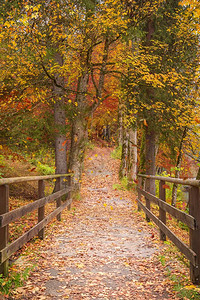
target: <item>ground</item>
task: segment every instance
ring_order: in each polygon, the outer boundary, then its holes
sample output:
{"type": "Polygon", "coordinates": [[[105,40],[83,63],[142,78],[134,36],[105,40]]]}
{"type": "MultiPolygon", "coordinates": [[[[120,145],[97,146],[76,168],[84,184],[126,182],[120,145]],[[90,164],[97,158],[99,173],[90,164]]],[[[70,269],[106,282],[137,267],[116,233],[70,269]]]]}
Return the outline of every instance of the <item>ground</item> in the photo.
{"type": "Polygon", "coordinates": [[[119,163],[111,157],[109,148],[93,148],[86,157],[85,166],[82,183],[81,198],[74,201],[70,211],[63,212],[61,222],[57,221],[48,226],[44,242],[35,241],[29,245],[24,256],[20,256],[14,268],[36,265],[25,285],[16,290],[12,299],[78,299],[121,299],[176,299],[164,274],[165,270],[158,258],[164,245],[159,241],[158,232],[154,227],[148,225],[142,216],[137,213],[136,195],[131,191],[126,191],[112,188],[118,181],[118,171],[119,163]]]}

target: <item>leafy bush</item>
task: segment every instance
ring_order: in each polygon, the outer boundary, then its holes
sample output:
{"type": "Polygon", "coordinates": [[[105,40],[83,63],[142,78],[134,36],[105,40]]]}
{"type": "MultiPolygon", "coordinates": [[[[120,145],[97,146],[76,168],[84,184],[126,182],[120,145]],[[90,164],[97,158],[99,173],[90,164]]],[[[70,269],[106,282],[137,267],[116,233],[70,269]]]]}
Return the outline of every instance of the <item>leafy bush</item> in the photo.
{"type": "Polygon", "coordinates": [[[39,161],[37,164],[36,170],[37,169],[38,172],[42,175],[51,175],[55,174],[55,169],[52,167],[48,165],[40,163],[39,161]]]}
{"type": "Polygon", "coordinates": [[[114,149],[111,153],[111,157],[115,159],[121,159],[122,151],[122,145],[120,145],[114,149]]]}
{"type": "MultiPolygon", "coordinates": [[[[166,200],[167,200],[171,202],[172,197],[172,193],[173,183],[166,182],[166,186],[169,186],[166,189],[166,200]]],[[[178,185],[177,194],[177,202],[181,202],[182,203],[183,194],[181,185],[178,185]]],[[[158,198],[159,194],[159,181],[157,180],[155,181],[156,189],[156,195],[158,198]]],[[[159,176],[167,177],[166,178],[171,176],[165,171],[159,176]]]]}
{"type": "Polygon", "coordinates": [[[45,148],[41,148],[37,153],[33,153],[31,156],[31,159],[30,157],[28,158],[29,162],[35,166],[37,171],[42,175],[51,175],[55,174],[54,159],[54,153],[50,150],[46,150],[45,148]]]}
{"type": "Polygon", "coordinates": [[[127,177],[123,177],[120,181],[120,184],[113,184],[113,189],[116,190],[128,190],[132,189],[135,185],[135,183],[131,183],[130,185],[130,182],[129,182],[127,177]]]}
{"type": "Polygon", "coordinates": [[[5,160],[3,155],[0,155],[0,178],[4,177],[3,176],[3,169],[1,169],[5,167],[5,160]]]}

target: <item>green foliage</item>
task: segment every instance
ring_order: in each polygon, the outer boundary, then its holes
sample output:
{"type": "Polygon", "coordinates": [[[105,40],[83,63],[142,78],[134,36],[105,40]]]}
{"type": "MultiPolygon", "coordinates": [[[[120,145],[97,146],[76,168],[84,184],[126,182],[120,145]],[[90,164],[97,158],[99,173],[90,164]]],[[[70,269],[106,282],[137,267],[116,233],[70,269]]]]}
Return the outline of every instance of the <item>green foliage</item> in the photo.
{"type": "Polygon", "coordinates": [[[0,178],[4,177],[3,176],[3,169],[1,169],[5,167],[5,159],[3,155],[0,155],[0,178]]]}
{"type": "Polygon", "coordinates": [[[53,151],[49,149],[47,151],[45,148],[41,148],[38,152],[32,154],[30,158],[28,157],[29,162],[35,166],[37,171],[42,175],[51,175],[55,174],[54,159],[54,155],[53,151]]]}
{"type": "Polygon", "coordinates": [[[181,278],[173,274],[172,276],[169,271],[169,275],[170,279],[174,284],[174,291],[178,292],[177,295],[181,299],[190,299],[188,300],[197,299],[195,300],[200,299],[199,287],[197,286],[192,285],[184,286],[181,280],[181,278]]]}
{"type": "Polygon", "coordinates": [[[79,191],[73,191],[75,192],[71,192],[71,198],[74,200],[80,201],[81,199],[81,195],[79,191]]]}
{"type": "Polygon", "coordinates": [[[54,134],[54,130],[53,125],[54,125],[52,112],[51,114],[49,110],[50,109],[47,105],[45,112],[43,107],[40,108],[40,111],[36,112],[30,111],[23,109],[19,110],[17,113],[11,112],[7,116],[0,114],[1,118],[2,117],[0,138],[12,149],[17,152],[20,151],[20,152],[29,153],[36,151],[37,152],[40,147],[45,148],[53,148],[54,134]]]}
{"type": "Polygon", "coordinates": [[[124,188],[120,185],[122,184],[113,184],[112,188],[115,190],[124,190],[124,188]]]}
{"type": "Polygon", "coordinates": [[[164,241],[164,244],[169,245],[171,245],[171,242],[169,241],[164,241]]]}
{"type": "MultiPolygon", "coordinates": [[[[172,197],[172,193],[173,183],[166,182],[168,183],[165,184],[169,187],[166,188],[166,200],[170,200],[171,202],[172,197]]],[[[183,195],[182,188],[181,190],[181,185],[178,185],[177,194],[177,202],[178,202],[182,201],[183,195]]],[[[155,181],[156,189],[156,195],[158,198],[159,194],[159,181],[157,180],[155,181]]],[[[165,170],[160,176],[166,177],[170,177],[170,176],[165,170]]]]}
{"type": "Polygon", "coordinates": [[[189,227],[182,222],[180,221],[178,221],[178,224],[179,228],[180,228],[189,232],[189,227]]]}
{"type": "Polygon", "coordinates": [[[160,254],[159,258],[162,265],[163,266],[165,266],[165,262],[166,264],[165,260],[165,256],[161,255],[160,254]]]}
{"type": "Polygon", "coordinates": [[[122,145],[120,145],[114,149],[111,153],[111,157],[115,159],[121,159],[122,151],[122,145]]]}
{"type": "Polygon", "coordinates": [[[200,299],[200,295],[198,291],[185,289],[186,288],[182,288],[179,292],[178,295],[180,298],[181,299],[196,299],[196,300],[200,299]]]}
{"type": "Polygon", "coordinates": [[[22,287],[24,283],[27,279],[29,277],[30,271],[33,269],[29,267],[27,267],[22,273],[16,272],[10,272],[8,277],[4,278],[2,274],[0,274],[0,290],[1,294],[6,295],[11,295],[12,291],[17,288],[20,287],[22,287]]]}
{"type": "Polygon", "coordinates": [[[38,172],[42,175],[51,175],[55,174],[55,169],[48,165],[40,163],[39,161],[36,168],[38,172]]]}
{"type": "Polygon", "coordinates": [[[75,216],[76,210],[76,208],[74,206],[72,209],[72,215],[75,216]]]}
{"type": "Polygon", "coordinates": [[[172,267],[173,265],[173,261],[177,261],[177,259],[180,263],[179,269],[180,268],[184,267],[189,268],[189,262],[182,253],[178,252],[176,246],[170,241],[166,241],[163,243],[169,246],[165,248],[164,254],[160,255],[159,258],[161,263],[165,268],[165,274],[169,279],[171,283],[173,286],[173,290],[176,291],[176,296],[180,299],[186,300],[187,299],[200,299],[200,286],[195,285],[191,284],[191,283],[187,276],[182,273],[181,271],[179,275],[177,275],[177,270],[174,272],[176,272],[174,275],[173,268],[167,266],[170,261],[172,262],[172,267]]]}
{"type": "Polygon", "coordinates": [[[116,183],[118,184],[113,184],[113,189],[116,190],[123,190],[123,191],[132,189],[135,185],[135,183],[131,183],[131,185],[127,177],[123,177],[120,181],[120,184],[116,183]]]}
{"type": "Polygon", "coordinates": [[[86,148],[89,149],[93,150],[95,146],[91,141],[88,141],[86,144],[86,148]]]}

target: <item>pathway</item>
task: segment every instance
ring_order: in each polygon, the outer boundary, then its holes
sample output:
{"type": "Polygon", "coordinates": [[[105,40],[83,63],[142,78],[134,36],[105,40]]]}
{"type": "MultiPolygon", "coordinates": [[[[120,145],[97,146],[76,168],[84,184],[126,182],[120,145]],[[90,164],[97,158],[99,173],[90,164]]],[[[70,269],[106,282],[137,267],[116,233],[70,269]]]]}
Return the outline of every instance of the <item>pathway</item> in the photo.
{"type": "Polygon", "coordinates": [[[130,192],[113,189],[113,184],[118,183],[117,172],[118,164],[110,156],[110,149],[101,148],[95,148],[86,160],[85,173],[83,177],[82,199],[73,203],[71,211],[64,212],[62,222],[47,229],[48,234],[40,249],[39,255],[35,258],[37,266],[24,287],[17,290],[15,299],[94,299],[98,300],[113,299],[175,299],[168,289],[163,273],[163,269],[156,255],[159,251],[158,246],[153,240],[154,232],[146,226],[139,215],[134,213],[136,206],[133,196],[130,192]]]}

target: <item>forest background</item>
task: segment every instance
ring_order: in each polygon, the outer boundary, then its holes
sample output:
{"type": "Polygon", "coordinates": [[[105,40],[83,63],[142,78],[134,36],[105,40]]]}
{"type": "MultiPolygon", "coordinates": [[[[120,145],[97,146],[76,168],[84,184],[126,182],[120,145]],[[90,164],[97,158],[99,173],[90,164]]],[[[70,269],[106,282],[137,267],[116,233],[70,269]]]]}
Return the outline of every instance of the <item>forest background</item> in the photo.
{"type": "MultiPolygon", "coordinates": [[[[72,173],[71,183],[78,193],[80,188],[85,149],[92,143],[109,146],[118,146],[117,150],[120,154],[121,164],[119,175],[131,187],[136,181],[137,172],[149,174],[161,174],[184,178],[197,176],[199,157],[199,29],[200,4],[196,0],[172,1],[155,0],[150,1],[108,0],[103,1],[93,0],[68,0],[31,1],[3,0],[0,14],[0,89],[1,137],[0,176],[19,176],[9,169],[9,160],[28,160],[32,165],[29,170],[30,174],[38,171],[43,174],[58,173],[72,173]]],[[[177,190],[175,185],[171,204],[176,205],[176,196],[177,190]]],[[[155,185],[150,192],[155,193],[155,185]]]]}

